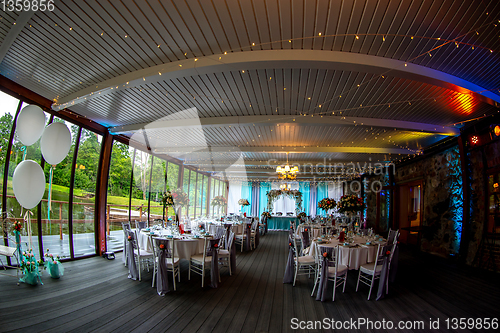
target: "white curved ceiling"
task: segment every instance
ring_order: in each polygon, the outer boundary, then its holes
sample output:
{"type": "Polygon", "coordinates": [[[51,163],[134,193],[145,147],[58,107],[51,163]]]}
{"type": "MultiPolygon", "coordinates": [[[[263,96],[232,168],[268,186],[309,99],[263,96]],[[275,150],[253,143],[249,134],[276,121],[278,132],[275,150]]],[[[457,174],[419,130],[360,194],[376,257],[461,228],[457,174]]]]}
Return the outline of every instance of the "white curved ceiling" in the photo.
{"type": "Polygon", "coordinates": [[[111,132],[131,136],[145,128],[149,147],[158,154],[167,154],[181,158],[188,164],[219,172],[243,157],[251,179],[264,179],[273,168],[266,160],[282,163],[290,151],[290,163],[360,163],[400,159],[403,154],[412,154],[450,135],[456,135],[462,123],[498,112],[500,97],[500,2],[495,0],[398,0],[230,0],[58,1],[53,12],[24,13],[0,12],[0,74],[55,102],[53,109],[65,108],[109,127],[111,132]],[[186,116],[185,110],[195,110],[196,121],[186,116]],[[178,125],[160,123],[165,118],[178,125]]]}

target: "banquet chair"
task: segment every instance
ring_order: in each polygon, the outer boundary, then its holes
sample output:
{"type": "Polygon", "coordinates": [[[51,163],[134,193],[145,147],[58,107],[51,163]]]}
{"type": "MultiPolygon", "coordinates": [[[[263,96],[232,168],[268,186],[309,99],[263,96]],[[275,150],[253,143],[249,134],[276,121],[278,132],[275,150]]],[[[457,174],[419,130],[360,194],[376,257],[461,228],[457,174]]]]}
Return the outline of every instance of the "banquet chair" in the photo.
{"type": "Polygon", "coordinates": [[[377,259],[372,263],[367,263],[360,266],[356,289],[356,293],[358,291],[359,283],[361,282],[365,284],[370,287],[368,296],[368,300],[370,299],[374,283],[375,280],[380,279],[381,272],[382,270],[386,246],[379,244],[377,251],[377,259]]]}
{"type": "Polygon", "coordinates": [[[128,237],[128,231],[130,231],[131,230],[130,225],[130,223],[126,223],[122,222],[122,227],[124,235],[123,251],[123,255],[124,265],[127,266],[127,259],[128,255],[127,251],[128,237]]]}
{"type": "Polygon", "coordinates": [[[241,234],[236,234],[234,240],[235,244],[241,246],[241,252],[243,252],[244,244],[245,246],[246,236],[246,225],[244,224],[242,229],[241,234]]]}
{"type": "MultiPolygon", "coordinates": [[[[224,235],[225,231],[225,228],[222,226],[217,226],[215,227],[214,238],[223,240],[224,235]]],[[[220,245],[222,245],[221,243],[220,245]]]]}
{"type": "Polygon", "coordinates": [[[250,241],[251,246],[251,250],[252,250],[256,248],[256,233],[258,232],[259,226],[259,220],[256,218],[255,218],[252,223],[251,230],[251,234],[250,232],[251,238],[251,243],[250,241]]]}
{"type": "Polygon", "coordinates": [[[309,229],[305,228],[304,231],[301,232],[302,238],[302,245],[304,249],[310,247],[311,243],[310,238],[310,234],[307,230],[309,229]]]}
{"type": "Polygon", "coordinates": [[[389,229],[388,236],[387,238],[388,244],[392,244],[396,237],[396,243],[399,236],[399,230],[395,230],[389,229]]]}
{"type": "MultiPolygon", "coordinates": [[[[198,274],[202,276],[202,289],[204,286],[205,271],[211,269],[212,255],[212,250],[210,246],[210,239],[206,236],[204,240],[203,254],[198,254],[191,256],[189,261],[188,280],[190,280],[191,272],[198,274]]],[[[220,251],[217,247],[216,251],[220,251]]],[[[220,274],[219,276],[219,283],[220,281],[220,274]]]]}
{"type": "Polygon", "coordinates": [[[235,234],[231,231],[228,238],[227,239],[225,247],[221,249],[219,249],[218,257],[220,266],[224,267],[228,267],[229,273],[231,275],[232,275],[231,258],[231,249],[234,239],[235,234]]]}
{"type": "Polygon", "coordinates": [[[175,278],[177,277],[180,283],[180,259],[175,256],[175,238],[168,239],[156,237],[153,237],[153,235],[150,235],[150,239],[152,243],[153,247],[154,268],[153,271],[152,287],[156,286],[155,285],[156,279],[156,273],[159,265],[160,255],[160,251],[166,251],[166,257],[167,271],[171,271],[173,276],[173,282],[174,292],[176,289],[176,283],[175,278]],[[164,243],[165,247],[165,250],[160,249],[160,243],[164,243]]]}
{"type": "Polygon", "coordinates": [[[311,273],[315,274],[317,265],[314,257],[309,255],[301,255],[301,251],[298,251],[297,244],[297,240],[295,236],[293,240],[294,242],[294,248],[295,246],[294,255],[294,264],[295,268],[294,273],[293,286],[295,286],[296,279],[298,275],[305,275],[307,274],[310,278],[311,273]]]}
{"type": "Polygon", "coordinates": [[[343,284],[342,292],[344,293],[347,279],[348,267],[339,263],[339,244],[335,247],[329,247],[319,246],[317,253],[316,251],[317,271],[316,278],[312,292],[310,296],[313,296],[316,288],[319,283],[321,278],[321,274],[323,259],[323,254],[326,253],[328,258],[328,270],[327,268],[328,275],[327,279],[334,282],[333,289],[333,295],[332,301],[336,300],[335,299],[336,288],[343,284]]]}
{"type": "Polygon", "coordinates": [[[146,228],[147,224],[147,222],[145,221],[135,221],[135,228],[140,231],[142,229],[146,228]]]}
{"type": "Polygon", "coordinates": [[[145,263],[148,270],[149,272],[149,261],[153,259],[154,257],[153,253],[145,250],[141,250],[137,243],[138,235],[137,230],[133,230],[135,231],[128,231],[129,235],[133,233],[133,237],[132,241],[129,241],[129,245],[132,245],[134,250],[134,260],[136,260],[138,264],[139,277],[139,281],[143,280],[142,279],[142,264],[145,263]]]}

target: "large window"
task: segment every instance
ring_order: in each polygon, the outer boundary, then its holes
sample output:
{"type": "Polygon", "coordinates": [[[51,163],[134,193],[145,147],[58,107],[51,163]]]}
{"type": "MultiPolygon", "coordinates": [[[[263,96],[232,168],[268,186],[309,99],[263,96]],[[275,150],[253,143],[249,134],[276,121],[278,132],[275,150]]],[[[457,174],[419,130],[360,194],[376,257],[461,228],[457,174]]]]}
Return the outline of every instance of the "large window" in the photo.
{"type": "Polygon", "coordinates": [[[148,199],[150,178],[151,164],[152,160],[151,155],[136,149],[135,154],[133,170],[134,177],[133,188],[132,213],[132,221],[146,221],[148,214],[148,199]]]}
{"type": "Polygon", "coordinates": [[[162,193],[165,191],[165,179],[166,165],[166,161],[161,159],[157,157],[154,157],[153,162],[153,166],[151,178],[150,202],[150,224],[155,219],[162,219],[163,217],[161,198],[162,193]]]}
{"type": "Polygon", "coordinates": [[[73,228],[72,226],[74,253],[75,257],[96,254],[95,233],[95,198],[98,168],[99,164],[102,138],[102,136],[82,128],[77,155],[75,170],[75,174],[73,196],[73,228]]]}
{"type": "MultiPolygon", "coordinates": [[[[6,210],[18,221],[23,221],[27,213],[18,202],[14,195],[12,184],[12,177],[18,164],[22,162],[25,154],[26,154],[25,160],[32,160],[38,163],[41,163],[41,158],[40,139],[32,145],[27,147],[22,144],[18,139],[16,134],[13,140],[12,149],[10,154],[8,175],[7,192],[7,203],[6,210]]],[[[27,223],[23,225],[25,229],[21,234],[21,238],[22,248],[25,250],[31,247],[37,259],[41,259],[40,246],[38,236],[38,205],[30,210],[29,216],[32,235],[31,240],[28,236],[27,231],[28,227],[27,223]]],[[[47,124],[50,118],[46,113],[45,115],[47,124]]],[[[47,194],[45,193],[45,199],[47,194]]]]}
{"type": "Polygon", "coordinates": [[[44,167],[44,171],[46,179],[46,192],[41,203],[41,222],[43,246],[45,250],[50,250],[50,253],[64,257],[70,257],[69,224],[69,194],[72,164],[76,141],[78,134],[79,128],[66,122],[60,118],[54,117],[53,122],[62,122],[70,129],[72,144],[69,152],[65,159],[52,168],[51,204],[49,212],[48,207],[50,175],[51,166],[45,163],[44,167]]]}
{"type": "Polygon", "coordinates": [[[189,197],[189,215],[192,219],[195,215],[195,211],[196,201],[195,203],[196,182],[197,172],[193,171],[190,171],[189,186],[189,193],[188,191],[189,197]]]}
{"type": "MultiPolygon", "coordinates": [[[[0,212],[5,213],[4,208],[2,205],[3,193],[2,191],[4,183],[4,171],[6,162],[9,158],[8,153],[8,146],[16,112],[19,105],[19,100],[0,92],[0,115],[0,212]]],[[[4,226],[0,226],[0,230],[2,230],[2,237],[4,240],[0,242],[0,244],[9,244],[7,237],[13,237],[12,234],[9,234],[10,226],[6,225],[4,226]]],[[[7,182],[11,192],[12,192],[11,177],[9,177],[7,182]]],[[[0,256],[0,260],[5,264],[7,263],[7,258],[3,256],[0,256]]],[[[11,246],[15,246],[15,244],[10,244],[11,246]]],[[[9,221],[13,223],[13,220],[9,221]]]]}
{"type": "Polygon", "coordinates": [[[127,145],[114,141],[112,149],[108,181],[107,202],[106,211],[107,213],[106,218],[107,224],[106,229],[107,247],[108,251],[115,251],[123,249],[123,233],[121,223],[129,221],[130,210],[129,207],[129,202],[131,182],[132,162],[133,150],[127,145]]]}

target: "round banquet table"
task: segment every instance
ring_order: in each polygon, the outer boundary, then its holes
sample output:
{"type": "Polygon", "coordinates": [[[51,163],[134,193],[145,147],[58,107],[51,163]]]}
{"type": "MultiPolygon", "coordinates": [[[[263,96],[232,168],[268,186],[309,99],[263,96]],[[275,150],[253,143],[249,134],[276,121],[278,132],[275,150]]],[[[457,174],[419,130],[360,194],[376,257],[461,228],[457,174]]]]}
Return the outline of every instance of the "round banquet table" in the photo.
{"type": "MultiPolygon", "coordinates": [[[[204,241],[203,237],[198,238],[194,238],[183,235],[181,239],[175,239],[175,256],[181,259],[185,259],[189,260],[193,255],[199,254],[203,254],[204,241]]],[[[153,248],[151,241],[149,232],[141,231],[138,235],[138,245],[140,249],[145,251],[152,252],[153,248]]],[[[153,236],[154,237],[161,237],[166,236],[166,232],[165,234],[160,233],[153,236]]]]}
{"type": "MultiPolygon", "coordinates": [[[[242,234],[243,230],[243,223],[229,223],[230,224],[232,224],[231,232],[232,231],[236,234],[234,235],[242,234]]],[[[218,223],[210,223],[209,228],[210,235],[211,234],[215,234],[216,228],[222,226],[223,228],[224,224],[225,223],[216,222],[218,223]]],[[[227,225],[228,223],[229,222],[225,222],[227,225]]]]}
{"type": "MultiPolygon", "coordinates": [[[[376,260],[378,244],[366,245],[367,238],[362,236],[355,236],[351,247],[342,245],[339,246],[339,263],[347,266],[350,270],[354,269],[358,270],[361,265],[373,262],[376,260]]],[[[322,244],[318,244],[316,238],[312,241],[309,252],[309,255],[316,257],[318,251],[320,246],[327,247],[336,247],[339,243],[338,239],[334,238],[322,244]]]]}

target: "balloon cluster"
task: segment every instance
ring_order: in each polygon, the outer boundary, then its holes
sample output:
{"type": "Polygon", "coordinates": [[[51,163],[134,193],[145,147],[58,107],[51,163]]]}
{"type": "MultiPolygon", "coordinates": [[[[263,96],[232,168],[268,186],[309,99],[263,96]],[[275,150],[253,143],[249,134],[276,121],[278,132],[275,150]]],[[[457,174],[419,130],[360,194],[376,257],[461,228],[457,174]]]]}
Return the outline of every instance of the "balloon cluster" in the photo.
{"type": "MultiPolygon", "coordinates": [[[[26,147],[36,143],[41,136],[40,145],[41,151],[45,161],[51,165],[55,165],[61,162],[65,158],[69,151],[71,146],[71,135],[67,126],[63,123],[56,122],[51,124],[45,128],[46,119],[43,110],[39,107],[35,105],[28,105],[22,109],[17,118],[16,125],[16,131],[19,139],[26,147]]],[[[16,198],[20,205],[26,209],[33,209],[41,200],[45,192],[45,176],[40,164],[32,160],[25,160],[18,164],[13,174],[12,183],[14,193],[16,198]]]]}

